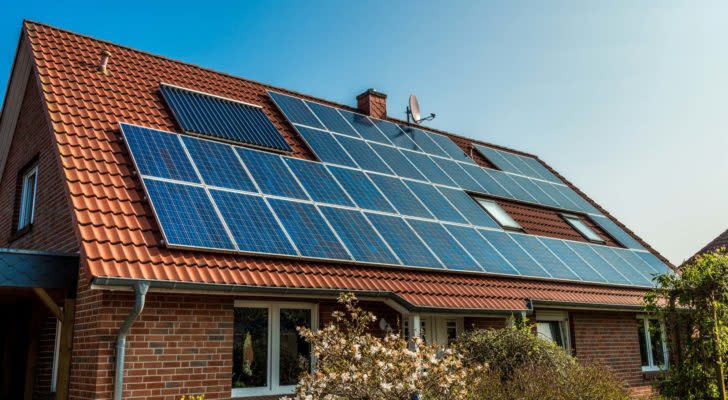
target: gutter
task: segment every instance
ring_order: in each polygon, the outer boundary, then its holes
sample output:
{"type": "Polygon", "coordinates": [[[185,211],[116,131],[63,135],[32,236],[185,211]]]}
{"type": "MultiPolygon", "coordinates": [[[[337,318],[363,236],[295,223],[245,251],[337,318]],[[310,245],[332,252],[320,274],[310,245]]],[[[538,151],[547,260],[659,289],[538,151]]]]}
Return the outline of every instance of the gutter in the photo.
{"type": "Polygon", "coordinates": [[[115,372],[113,400],[122,400],[123,390],[124,365],[126,342],[127,335],[134,323],[144,309],[145,299],[147,292],[150,287],[150,282],[144,281],[138,281],[134,284],[135,296],[135,303],[133,308],[121,326],[117,338],[116,359],[115,372]]]}

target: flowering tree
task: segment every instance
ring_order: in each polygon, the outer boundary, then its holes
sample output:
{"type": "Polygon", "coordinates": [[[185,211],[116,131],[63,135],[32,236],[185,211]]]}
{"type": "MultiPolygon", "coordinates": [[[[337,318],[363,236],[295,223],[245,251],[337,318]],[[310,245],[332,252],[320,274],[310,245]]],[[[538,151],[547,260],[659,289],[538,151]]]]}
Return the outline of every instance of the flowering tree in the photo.
{"type": "Polygon", "coordinates": [[[478,380],[480,367],[468,368],[464,367],[460,356],[447,349],[425,344],[418,337],[410,343],[398,334],[388,334],[383,338],[371,335],[368,328],[377,319],[374,315],[359,308],[355,296],[349,292],[339,296],[339,302],[344,305],[346,312],[333,312],[334,321],[321,330],[315,331],[305,328],[299,328],[299,333],[311,344],[316,363],[315,371],[304,375],[299,382],[293,400],[408,400],[415,394],[420,394],[424,399],[463,400],[469,398],[469,390],[478,380]]]}

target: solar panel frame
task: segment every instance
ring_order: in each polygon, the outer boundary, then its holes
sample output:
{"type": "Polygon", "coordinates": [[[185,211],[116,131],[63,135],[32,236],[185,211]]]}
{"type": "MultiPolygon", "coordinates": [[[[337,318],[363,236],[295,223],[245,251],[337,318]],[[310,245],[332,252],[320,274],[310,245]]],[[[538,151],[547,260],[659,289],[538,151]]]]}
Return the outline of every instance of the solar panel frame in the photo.
{"type": "Polygon", "coordinates": [[[470,195],[461,190],[442,187],[438,187],[438,191],[453,205],[455,209],[459,211],[471,225],[482,227],[488,227],[500,229],[500,225],[494,220],[490,216],[470,195]]]}
{"type": "Polygon", "coordinates": [[[273,102],[291,123],[322,129],[326,129],[303,100],[297,97],[287,95],[282,93],[268,90],[268,93],[273,102]]]}
{"type": "Polygon", "coordinates": [[[653,254],[649,252],[633,251],[633,253],[640,257],[644,261],[650,265],[651,265],[654,270],[661,274],[670,273],[668,274],[673,274],[674,272],[668,265],[661,261],[658,257],[653,254]]]}
{"type": "Polygon", "coordinates": [[[456,182],[459,187],[467,190],[479,192],[483,192],[484,190],[476,180],[474,179],[460,166],[461,164],[453,160],[435,157],[433,160],[440,168],[456,182]]]}
{"type": "Polygon", "coordinates": [[[328,166],[329,171],[339,183],[349,196],[357,205],[358,207],[363,209],[395,213],[395,209],[363,171],[349,169],[338,167],[328,166]]]}
{"type": "Polygon", "coordinates": [[[387,215],[365,212],[365,215],[372,224],[405,265],[416,267],[420,267],[442,269],[442,265],[429,248],[419,237],[405,221],[402,217],[391,216],[387,215]]]}
{"type": "Polygon", "coordinates": [[[551,252],[551,250],[540,241],[536,236],[512,233],[508,234],[513,239],[540,264],[542,268],[548,272],[553,278],[576,281],[581,280],[581,277],[577,274],[559,258],[551,252]]]}
{"type": "Polygon", "coordinates": [[[338,235],[339,239],[345,244],[355,261],[370,263],[393,265],[400,265],[402,264],[396,255],[361,211],[351,210],[335,207],[319,206],[319,210],[329,222],[333,229],[338,235]]]}
{"type": "Polygon", "coordinates": [[[236,151],[241,161],[245,166],[262,193],[279,196],[305,200],[309,199],[305,192],[296,179],[281,156],[275,154],[248,149],[240,147],[236,147],[236,151]]]}
{"type": "Polygon", "coordinates": [[[369,145],[366,141],[341,135],[335,135],[337,140],[361,169],[383,173],[392,174],[391,170],[387,165],[369,145]]]}
{"type": "Polygon", "coordinates": [[[458,223],[467,224],[465,217],[439,192],[435,186],[425,183],[413,181],[405,181],[406,184],[413,193],[438,220],[458,223]]]}
{"type": "Polygon", "coordinates": [[[402,148],[419,151],[419,147],[414,142],[398,125],[388,121],[373,118],[369,118],[376,126],[393,145],[397,147],[402,148]]]}
{"type": "MultiPolygon", "coordinates": [[[[537,200],[513,179],[511,175],[500,171],[492,170],[493,171],[488,171],[493,178],[512,195],[514,199],[521,201],[529,202],[538,204],[537,200]]],[[[554,207],[559,205],[555,202],[554,202],[554,207]]]]}
{"type": "Polygon", "coordinates": [[[350,157],[346,151],[336,139],[334,135],[328,132],[300,126],[295,126],[300,135],[309,148],[320,161],[322,162],[351,167],[357,167],[356,162],[350,157]]]}
{"type": "Polygon", "coordinates": [[[201,183],[200,177],[196,174],[193,164],[189,158],[177,134],[169,132],[122,123],[120,123],[120,128],[126,144],[137,170],[143,176],[149,176],[193,183],[201,183]],[[151,142],[153,137],[155,143],[151,142]]]}
{"type": "Polygon", "coordinates": [[[431,157],[426,154],[417,152],[407,151],[402,151],[403,154],[430,182],[449,186],[458,187],[458,185],[435,163],[431,157]]]}
{"type": "Polygon", "coordinates": [[[650,279],[646,277],[634,268],[634,267],[621,257],[609,247],[601,246],[591,246],[594,250],[624,276],[633,284],[639,286],[649,286],[650,282],[650,279]]]}
{"type": "Polygon", "coordinates": [[[531,157],[524,157],[523,160],[535,171],[540,175],[542,179],[555,183],[563,183],[561,179],[559,178],[553,173],[539,160],[535,158],[531,157]]]}
{"type": "Polygon", "coordinates": [[[402,153],[398,148],[371,142],[370,146],[389,167],[395,175],[405,178],[427,181],[427,179],[402,153]]]}
{"type": "Polygon", "coordinates": [[[355,207],[355,203],[350,199],[348,195],[326,168],[323,164],[296,158],[287,158],[283,160],[288,164],[289,168],[312,200],[320,203],[355,207]]]}
{"type": "Polygon", "coordinates": [[[353,137],[360,138],[360,136],[356,131],[342,116],[337,110],[337,108],[310,101],[305,101],[305,103],[309,108],[318,118],[318,119],[328,131],[337,133],[353,137]]]}
{"type": "Polygon", "coordinates": [[[535,199],[537,203],[544,205],[551,206],[558,204],[558,202],[554,199],[530,178],[518,175],[511,175],[510,177],[515,181],[535,199]]]}
{"type": "Polygon", "coordinates": [[[487,241],[483,237],[476,228],[447,224],[442,224],[449,232],[460,244],[464,248],[468,251],[473,259],[480,265],[484,272],[513,276],[520,276],[520,273],[487,241]]]}
{"type": "Polygon", "coordinates": [[[420,129],[399,124],[400,128],[404,131],[423,153],[449,158],[448,154],[438,145],[433,141],[428,132],[420,129]]]}
{"type": "Polygon", "coordinates": [[[593,215],[590,215],[590,219],[607,232],[611,237],[624,246],[628,248],[640,250],[645,250],[645,248],[635,239],[610,219],[602,215],[597,216],[593,215]]]}
{"type": "Polygon", "coordinates": [[[540,237],[538,239],[556,255],[560,259],[566,264],[583,280],[588,282],[603,283],[609,282],[593,267],[570,247],[564,240],[552,238],[540,237]]]}
{"type": "Polygon", "coordinates": [[[631,281],[616,269],[593,249],[593,246],[582,242],[564,242],[576,253],[611,284],[615,284],[632,285],[631,281]]]}
{"type": "Polygon", "coordinates": [[[454,160],[471,164],[475,164],[475,161],[471,158],[449,137],[437,133],[429,132],[431,136],[430,137],[448,156],[454,160]]]}
{"type": "Polygon", "coordinates": [[[369,173],[368,176],[373,183],[377,186],[379,190],[389,201],[392,204],[399,214],[409,216],[434,219],[434,217],[420,201],[399,178],[372,173],[369,173]]]}
{"type": "Polygon", "coordinates": [[[495,149],[490,147],[477,144],[474,144],[475,149],[489,161],[501,170],[503,171],[521,174],[523,173],[519,170],[505,158],[501,151],[495,149]]]}
{"type": "Polygon", "coordinates": [[[521,275],[538,278],[552,278],[548,272],[525,250],[507,233],[502,231],[479,229],[478,231],[484,239],[490,243],[503,257],[507,259],[510,263],[521,275]]]}
{"type": "Polygon", "coordinates": [[[378,143],[391,144],[391,143],[386,137],[374,124],[367,116],[341,109],[338,109],[343,118],[355,129],[361,138],[378,143]]]}
{"type": "Polygon", "coordinates": [[[482,272],[482,268],[450,234],[441,224],[434,222],[410,219],[406,219],[407,222],[423,241],[442,263],[446,269],[452,270],[469,271],[478,271],[482,272]]]}
{"type": "Polygon", "coordinates": [[[183,144],[201,177],[203,182],[208,186],[212,186],[251,192],[258,192],[258,191],[252,179],[245,168],[240,161],[233,147],[229,145],[204,139],[195,138],[188,136],[181,137],[183,144]]]}

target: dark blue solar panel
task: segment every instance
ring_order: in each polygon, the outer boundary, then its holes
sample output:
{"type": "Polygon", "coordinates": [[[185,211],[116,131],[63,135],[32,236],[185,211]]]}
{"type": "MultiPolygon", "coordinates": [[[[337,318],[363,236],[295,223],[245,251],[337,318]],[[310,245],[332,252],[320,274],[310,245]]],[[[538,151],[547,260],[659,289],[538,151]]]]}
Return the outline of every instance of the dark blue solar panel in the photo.
{"type": "Polygon", "coordinates": [[[473,198],[462,190],[440,187],[438,189],[466,219],[471,224],[476,226],[487,227],[500,228],[500,225],[493,220],[481,206],[477,204],[473,198]]]}
{"type": "MultiPolygon", "coordinates": [[[[490,175],[509,192],[513,195],[513,198],[523,201],[532,202],[537,203],[536,199],[532,196],[515,181],[510,175],[503,172],[493,170],[489,171],[490,175]]],[[[558,206],[557,202],[553,202],[553,206],[558,206]]]]}
{"type": "Polygon", "coordinates": [[[311,204],[275,199],[269,199],[270,204],[298,249],[302,256],[320,258],[350,260],[351,258],[324,220],[315,206],[311,204]]]}
{"type": "Polygon", "coordinates": [[[431,139],[437,143],[452,159],[463,162],[474,164],[474,161],[450,138],[439,134],[431,133],[431,139]]]}
{"type": "Polygon", "coordinates": [[[645,248],[635,239],[628,234],[612,221],[606,217],[602,216],[589,216],[595,222],[602,228],[611,236],[624,246],[629,248],[641,250],[645,248]]]}
{"type": "Polygon", "coordinates": [[[360,171],[334,167],[329,167],[330,171],[344,188],[349,195],[359,207],[365,209],[376,210],[395,213],[395,211],[392,207],[367,177],[364,173],[360,171]]]}
{"type": "Polygon", "coordinates": [[[407,151],[402,152],[430,182],[452,186],[458,186],[447,174],[445,174],[430,157],[422,153],[407,151]]]}
{"type": "Polygon", "coordinates": [[[329,131],[335,132],[355,137],[359,137],[358,133],[350,125],[335,108],[312,102],[305,102],[307,104],[329,131]]]}
{"type": "Polygon", "coordinates": [[[563,241],[559,239],[540,237],[539,239],[559,258],[573,270],[582,280],[592,282],[607,282],[601,275],[579,256],[563,241]]]}
{"type": "Polygon", "coordinates": [[[183,136],[182,139],[189,152],[191,157],[204,181],[208,185],[254,192],[258,192],[239,160],[231,146],[225,144],[183,136]]]}
{"type": "Polygon", "coordinates": [[[301,184],[311,197],[315,201],[323,203],[335,204],[347,206],[354,206],[354,204],[325,167],[323,164],[294,158],[286,158],[285,161],[296,176],[301,184]]]}
{"type": "MultiPolygon", "coordinates": [[[[535,198],[537,202],[544,205],[557,206],[557,202],[552,198],[535,183],[535,181],[525,177],[514,175],[509,176],[515,181],[534,198],[535,198]]],[[[547,185],[549,184],[542,182],[540,182],[547,185]]]]}
{"type": "Polygon", "coordinates": [[[356,130],[362,138],[379,143],[391,144],[388,140],[366,116],[343,110],[339,110],[341,114],[356,130]]]}
{"type": "Polygon", "coordinates": [[[289,170],[284,162],[282,157],[274,154],[240,148],[235,148],[262,192],[268,194],[303,199],[308,199],[306,195],[289,170]]]}
{"type": "Polygon", "coordinates": [[[408,220],[410,225],[443,263],[447,269],[455,270],[478,271],[483,271],[480,267],[453,238],[443,226],[438,223],[418,220],[408,220]]]}
{"type": "Polygon", "coordinates": [[[366,213],[367,217],[404,264],[404,265],[441,268],[441,264],[433,255],[402,218],[378,214],[366,213]]]}
{"type": "Polygon", "coordinates": [[[472,191],[482,192],[483,188],[459,165],[461,164],[451,160],[439,158],[433,158],[436,164],[456,182],[461,188],[472,191]]]}
{"type": "Polygon", "coordinates": [[[487,194],[496,196],[509,198],[513,196],[506,190],[483,168],[477,165],[461,164],[461,167],[467,171],[478,183],[482,187],[482,191],[487,194]]]}
{"type": "Polygon", "coordinates": [[[328,207],[320,207],[321,211],[337,233],[340,238],[347,247],[356,261],[377,263],[394,264],[400,263],[387,247],[361,212],[352,210],[328,207]]]}
{"type": "Polygon", "coordinates": [[[522,275],[534,277],[550,277],[550,275],[535,261],[505,232],[488,230],[479,230],[483,237],[489,241],[522,275]]]}
{"type": "Polygon", "coordinates": [[[417,146],[420,149],[424,152],[429,154],[438,155],[444,157],[448,157],[447,153],[438,146],[431,138],[429,133],[417,128],[409,127],[404,125],[400,125],[400,127],[412,140],[417,146]]]}
{"type": "Polygon", "coordinates": [[[235,240],[239,251],[274,254],[297,255],[296,251],[286,236],[262,197],[227,191],[211,190],[210,192],[214,201],[227,224],[235,240]]]}
{"type": "Polygon", "coordinates": [[[375,152],[384,160],[392,171],[398,176],[420,180],[427,180],[407,158],[396,148],[371,142],[370,145],[375,152]]]}
{"type": "Polygon", "coordinates": [[[514,166],[503,156],[503,152],[492,148],[476,144],[474,147],[489,161],[501,170],[509,172],[518,173],[520,174],[523,173],[514,166]]]}
{"type": "Polygon", "coordinates": [[[444,221],[463,223],[468,223],[462,216],[433,185],[418,182],[408,181],[405,183],[412,191],[437,219],[444,221]]]}
{"type": "Polygon", "coordinates": [[[183,181],[199,183],[200,182],[191,163],[186,155],[177,135],[170,133],[121,123],[120,125],[126,142],[130,150],[138,170],[141,175],[158,177],[183,181]]]}
{"type": "Polygon", "coordinates": [[[386,137],[396,146],[402,148],[413,150],[418,150],[418,148],[411,138],[397,125],[391,122],[382,120],[372,119],[375,124],[386,137]]]}
{"type": "Polygon", "coordinates": [[[166,85],[160,87],[164,98],[179,125],[185,131],[256,146],[290,152],[291,150],[284,137],[276,129],[264,113],[261,108],[234,101],[166,85]]]}
{"type": "Polygon", "coordinates": [[[391,174],[392,172],[387,166],[371,148],[365,141],[345,136],[338,136],[337,139],[340,143],[359,166],[360,167],[365,170],[391,174]]]}
{"type": "Polygon", "coordinates": [[[523,157],[524,162],[529,165],[533,171],[537,172],[543,179],[553,182],[557,183],[561,183],[562,181],[538,160],[534,158],[528,157],[523,157]]]}
{"type": "Polygon", "coordinates": [[[647,263],[640,257],[635,254],[632,250],[619,248],[612,249],[617,253],[629,263],[644,276],[650,279],[659,274],[652,266],[647,263]]]}
{"type": "Polygon", "coordinates": [[[426,218],[434,218],[429,212],[400,179],[392,177],[376,174],[368,174],[370,178],[400,214],[426,218]]]}
{"type": "Polygon", "coordinates": [[[668,265],[664,263],[653,254],[645,252],[636,252],[632,252],[638,256],[648,264],[657,272],[661,274],[672,273],[674,272],[668,265]]]}
{"type": "Polygon", "coordinates": [[[463,226],[449,225],[445,225],[446,228],[455,238],[475,259],[486,272],[512,275],[519,274],[510,264],[507,260],[502,257],[475,229],[463,226]]]}
{"type": "Polygon", "coordinates": [[[591,204],[570,188],[566,186],[558,185],[554,185],[563,195],[571,200],[571,202],[577,205],[581,211],[588,212],[586,213],[600,214],[600,212],[591,204]]]}
{"type": "Polygon", "coordinates": [[[509,152],[502,151],[501,154],[513,167],[515,167],[516,172],[526,176],[538,178],[542,178],[539,174],[535,173],[523,159],[526,158],[519,155],[509,152]]]}
{"type": "Polygon", "coordinates": [[[170,246],[201,247],[213,249],[235,250],[235,246],[230,239],[211,202],[205,190],[199,187],[154,180],[144,178],[144,183],[151,202],[167,242],[170,246]]]}
{"type": "Polygon", "coordinates": [[[269,94],[279,108],[284,114],[290,122],[317,128],[325,129],[313,113],[301,99],[275,92],[269,91],[269,94]]]}
{"type": "Polygon", "coordinates": [[[614,269],[611,265],[592,249],[592,246],[584,243],[570,242],[567,244],[580,256],[605,278],[609,283],[627,284],[631,284],[630,281],[614,269]]]}
{"type": "Polygon", "coordinates": [[[623,275],[633,284],[638,285],[645,285],[650,286],[651,282],[649,278],[646,277],[633,268],[629,263],[622,258],[615,252],[611,248],[602,246],[592,246],[593,249],[623,275]]]}
{"type": "Polygon", "coordinates": [[[296,125],[296,128],[317,157],[323,162],[353,167],[357,166],[355,162],[349,157],[342,147],[330,133],[302,127],[296,125]]]}
{"type": "Polygon", "coordinates": [[[535,184],[552,198],[557,203],[560,208],[567,209],[577,210],[580,208],[560,192],[556,185],[549,183],[543,181],[533,180],[534,184],[535,184]]]}
{"type": "Polygon", "coordinates": [[[510,236],[518,242],[552,277],[560,279],[578,280],[579,276],[575,275],[564,263],[551,253],[549,249],[534,236],[515,234],[510,234],[510,236]]]}

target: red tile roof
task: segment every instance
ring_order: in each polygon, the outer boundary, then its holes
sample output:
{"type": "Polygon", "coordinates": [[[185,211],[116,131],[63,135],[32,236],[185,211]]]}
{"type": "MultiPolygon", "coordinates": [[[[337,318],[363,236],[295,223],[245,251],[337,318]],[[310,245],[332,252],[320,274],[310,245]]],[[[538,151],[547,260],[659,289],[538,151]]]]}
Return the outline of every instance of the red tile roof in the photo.
{"type": "Polygon", "coordinates": [[[726,230],[706,245],[694,255],[690,259],[694,258],[698,255],[706,252],[720,248],[724,248],[728,249],[728,230],[726,230]]]}
{"type": "MultiPolygon", "coordinates": [[[[24,30],[32,50],[35,67],[48,110],[78,227],[84,264],[93,277],[141,279],[281,288],[344,289],[391,293],[417,307],[494,310],[525,310],[529,300],[575,303],[636,306],[641,304],[643,291],[638,289],[500,277],[307,262],[167,249],[161,243],[161,236],[150,207],[144,200],[142,188],[119,135],[118,121],[173,131],[178,129],[158,95],[159,83],[165,82],[259,105],[293,148],[295,157],[314,158],[267,96],[266,91],[270,86],[220,73],[32,22],[26,22],[24,30]],[[97,68],[102,50],[111,51],[108,74],[100,73],[97,68]]],[[[444,132],[449,135],[466,150],[472,141],[444,132]]]]}

